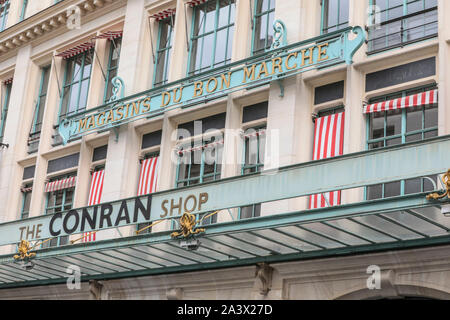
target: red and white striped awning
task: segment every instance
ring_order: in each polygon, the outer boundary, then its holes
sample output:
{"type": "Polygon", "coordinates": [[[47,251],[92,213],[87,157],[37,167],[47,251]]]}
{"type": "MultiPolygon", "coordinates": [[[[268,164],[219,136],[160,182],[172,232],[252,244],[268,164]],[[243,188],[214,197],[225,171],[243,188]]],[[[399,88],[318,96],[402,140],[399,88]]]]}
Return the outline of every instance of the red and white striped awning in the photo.
{"type": "Polygon", "coordinates": [[[249,138],[261,136],[266,134],[266,130],[261,130],[257,131],[254,131],[250,133],[246,134],[243,135],[243,138],[249,138]]]}
{"type": "Polygon", "coordinates": [[[405,97],[382,102],[378,103],[371,104],[364,107],[364,114],[368,114],[378,112],[393,110],[407,108],[421,106],[436,104],[438,103],[438,90],[436,89],[425,92],[405,97]]]}
{"type": "Polygon", "coordinates": [[[178,155],[182,155],[186,153],[190,153],[201,150],[215,147],[219,145],[224,145],[224,140],[220,140],[222,141],[213,142],[209,144],[202,145],[197,147],[189,148],[190,149],[177,150],[178,155]]]}
{"type": "Polygon", "coordinates": [[[23,193],[33,192],[32,191],[33,188],[31,187],[21,187],[20,191],[23,193]]]}
{"type": "Polygon", "coordinates": [[[99,39],[106,39],[110,40],[110,41],[123,36],[123,31],[107,31],[102,33],[101,34],[96,36],[92,38],[92,40],[99,39]]]}
{"type": "Polygon", "coordinates": [[[75,176],[47,183],[45,186],[45,192],[52,192],[70,188],[75,187],[76,183],[76,176],[75,176]]]}
{"type": "Polygon", "coordinates": [[[95,43],[90,41],[81,44],[69,49],[62,52],[56,55],[65,59],[75,56],[78,54],[89,50],[95,46],[95,43]]]}
{"type": "Polygon", "coordinates": [[[12,83],[13,82],[13,78],[12,77],[4,81],[4,85],[7,85],[12,83]]]}
{"type": "Polygon", "coordinates": [[[168,9],[164,10],[155,14],[151,15],[151,17],[156,19],[158,21],[172,16],[175,15],[176,9],[168,9]]]}
{"type": "Polygon", "coordinates": [[[186,3],[192,7],[196,6],[203,3],[207,2],[209,0],[193,0],[189,1],[186,3]]]}
{"type": "Polygon", "coordinates": [[[154,157],[146,159],[142,162],[139,181],[138,188],[138,196],[149,194],[156,192],[156,188],[158,179],[159,155],[158,157],[154,157]]]}

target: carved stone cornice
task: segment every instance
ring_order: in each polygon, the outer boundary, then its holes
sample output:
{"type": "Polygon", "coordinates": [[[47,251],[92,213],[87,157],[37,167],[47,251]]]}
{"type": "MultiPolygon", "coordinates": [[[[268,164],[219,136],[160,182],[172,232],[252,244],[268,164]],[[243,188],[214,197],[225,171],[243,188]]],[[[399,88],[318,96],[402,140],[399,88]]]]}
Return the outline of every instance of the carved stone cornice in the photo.
{"type": "Polygon", "coordinates": [[[66,26],[66,22],[68,17],[68,9],[73,6],[78,6],[80,9],[80,18],[81,18],[94,12],[100,8],[105,8],[105,7],[121,0],[68,0],[49,7],[41,11],[25,20],[15,24],[1,32],[0,33],[0,57],[5,54],[41,37],[51,32],[66,26]]]}

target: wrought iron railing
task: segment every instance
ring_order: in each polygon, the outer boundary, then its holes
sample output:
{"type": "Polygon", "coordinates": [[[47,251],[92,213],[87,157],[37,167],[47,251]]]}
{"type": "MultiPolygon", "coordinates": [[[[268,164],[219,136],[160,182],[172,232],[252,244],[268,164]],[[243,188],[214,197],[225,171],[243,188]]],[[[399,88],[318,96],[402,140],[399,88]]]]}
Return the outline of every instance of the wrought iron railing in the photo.
{"type": "Polygon", "coordinates": [[[381,52],[396,48],[403,47],[407,45],[428,39],[437,37],[438,33],[438,7],[436,6],[424,10],[405,15],[366,27],[366,31],[368,32],[368,38],[367,42],[368,46],[368,50],[367,54],[372,54],[381,52]]]}

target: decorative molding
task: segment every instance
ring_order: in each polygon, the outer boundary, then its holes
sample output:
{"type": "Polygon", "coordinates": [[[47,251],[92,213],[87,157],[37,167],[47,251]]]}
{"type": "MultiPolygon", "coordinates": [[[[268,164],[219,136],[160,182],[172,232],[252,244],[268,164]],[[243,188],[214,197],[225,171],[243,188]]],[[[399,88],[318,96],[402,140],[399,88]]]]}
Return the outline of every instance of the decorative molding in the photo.
{"type": "Polygon", "coordinates": [[[96,280],[90,280],[89,282],[89,286],[90,300],[102,300],[102,298],[103,284],[100,282],[96,280]]]}
{"type": "Polygon", "coordinates": [[[3,40],[0,41],[0,56],[10,51],[18,48],[25,44],[30,40],[34,40],[48,33],[65,26],[67,19],[67,9],[72,6],[79,6],[82,17],[93,12],[100,8],[104,8],[105,4],[110,4],[121,0],[82,0],[77,2],[73,1],[71,3],[64,1],[61,6],[53,6],[43,10],[26,20],[18,23],[0,33],[0,35],[3,40]],[[50,14],[50,16],[46,18],[44,17],[50,14]],[[33,20],[37,21],[33,24],[33,20]]]}
{"type": "Polygon", "coordinates": [[[169,300],[182,300],[184,292],[182,288],[170,288],[172,289],[167,289],[166,294],[166,298],[169,300]]]}
{"type": "Polygon", "coordinates": [[[260,294],[260,295],[265,296],[268,294],[271,289],[272,284],[272,280],[273,268],[271,267],[266,263],[261,263],[257,265],[257,268],[255,274],[255,283],[256,287],[260,294]]]}

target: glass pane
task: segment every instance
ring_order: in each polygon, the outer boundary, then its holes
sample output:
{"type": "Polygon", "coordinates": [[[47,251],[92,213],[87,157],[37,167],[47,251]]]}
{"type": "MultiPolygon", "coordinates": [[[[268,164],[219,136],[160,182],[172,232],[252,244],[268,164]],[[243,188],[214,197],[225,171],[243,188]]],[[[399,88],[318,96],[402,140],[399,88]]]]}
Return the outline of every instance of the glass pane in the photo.
{"type": "Polygon", "coordinates": [[[246,206],[248,207],[243,207],[239,210],[241,210],[240,215],[240,219],[248,219],[253,217],[253,206],[246,206]]]}
{"type": "Polygon", "coordinates": [[[422,118],[423,108],[421,107],[415,107],[413,108],[407,108],[407,130],[405,131],[409,132],[419,130],[423,129],[422,128],[422,118]]]}
{"type": "Polygon", "coordinates": [[[386,183],[384,187],[384,198],[399,196],[401,193],[401,189],[400,191],[401,186],[401,182],[395,182],[391,183],[386,183]]]}
{"type": "Polygon", "coordinates": [[[395,135],[401,134],[402,118],[402,110],[396,110],[392,111],[388,111],[387,113],[386,126],[386,135],[387,137],[395,135]]]}
{"type": "Polygon", "coordinates": [[[409,194],[420,193],[422,188],[422,183],[421,178],[417,178],[419,179],[414,179],[406,180],[405,183],[405,194],[409,194]]]}
{"type": "Polygon", "coordinates": [[[386,146],[392,146],[402,144],[402,139],[400,138],[394,138],[396,139],[391,139],[386,141],[386,146]]]}
{"type": "Polygon", "coordinates": [[[342,25],[338,28],[341,29],[347,25],[349,18],[349,0],[340,0],[339,17],[339,24],[342,25]]]}
{"type": "Polygon", "coordinates": [[[203,39],[203,46],[202,59],[200,67],[202,69],[210,67],[212,62],[212,58],[213,50],[212,50],[214,43],[214,34],[206,35],[203,39]]]}
{"type": "Polygon", "coordinates": [[[411,135],[406,137],[406,142],[421,141],[422,139],[422,135],[421,133],[419,134],[411,135]]]}
{"type": "Polygon", "coordinates": [[[438,180],[438,176],[437,175],[433,175],[426,178],[423,178],[423,183],[424,187],[423,188],[423,192],[436,191],[434,190],[439,189],[442,187],[438,180]],[[429,179],[433,180],[435,184],[435,185],[429,180],[429,179]]]}
{"type": "Polygon", "coordinates": [[[89,79],[82,81],[80,96],[80,99],[78,107],[78,111],[79,111],[85,108],[87,104],[88,93],[89,87],[89,79]]]}
{"type": "Polygon", "coordinates": [[[438,108],[436,107],[426,107],[425,110],[425,128],[430,128],[439,126],[438,125],[438,108]]]}
{"type": "Polygon", "coordinates": [[[378,113],[371,114],[370,117],[370,138],[371,140],[380,138],[384,137],[384,123],[385,121],[384,112],[376,112],[378,113]]]}
{"type": "MultiPolygon", "coordinates": [[[[217,36],[215,52],[215,56],[214,63],[218,63],[222,62],[226,60],[226,52],[228,44],[227,37],[227,29],[220,30],[222,31],[217,32],[217,36]]],[[[208,52],[210,47],[209,47],[205,47],[204,50],[208,52]]]]}
{"type": "Polygon", "coordinates": [[[380,185],[371,186],[367,187],[367,199],[370,200],[381,199],[382,197],[382,191],[383,187],[380,183],[380,185]]]}
{"type": "Polygon", "coordinates": [[[435,131],[427,132],[424,134],[424,138],[426,139],[436,137],[438,136],[438,132],[436,129],[435,131]]]}

